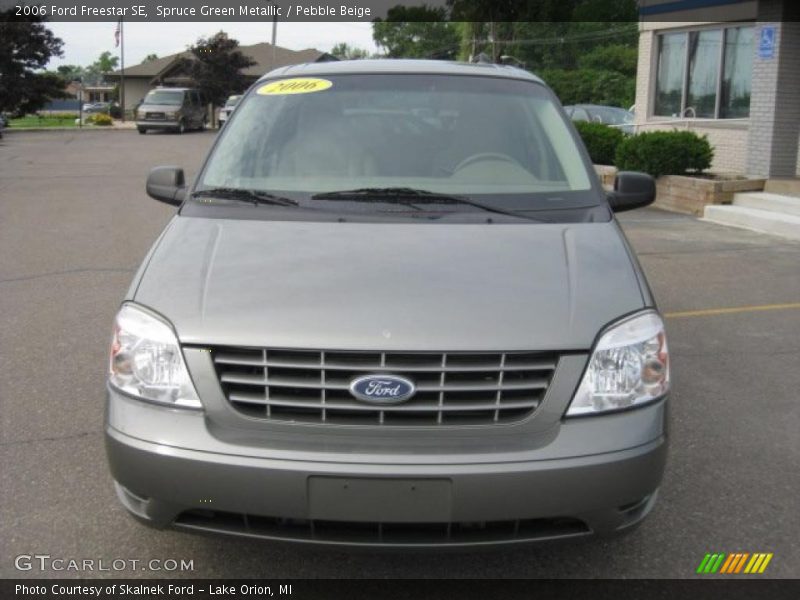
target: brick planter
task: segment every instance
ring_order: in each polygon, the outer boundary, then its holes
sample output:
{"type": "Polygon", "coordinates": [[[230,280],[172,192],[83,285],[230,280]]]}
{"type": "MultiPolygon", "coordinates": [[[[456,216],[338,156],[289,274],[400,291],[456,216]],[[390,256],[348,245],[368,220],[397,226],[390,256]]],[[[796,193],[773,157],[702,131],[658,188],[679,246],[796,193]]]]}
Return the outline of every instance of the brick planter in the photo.
{"type": "Polygon", "coordinates": [[[703,216],[704,207],[711,204],[730,204],[735,193],[749,191],[763,191],[765,183],[765,179],[729,178],[723,176],[701,177],[668,175],[660,177],[657,181],[657,199],[653,206],[667,210],[698,216],[703,216]]]}
{"type": "Polygon", "coordinates": [[[600,179],[603,186],[607,191],[613,189],[614,180],[617,172],[617,168],[613,166],[599,165],[594,165],[595,170],[600,179]]]}
{"type": "MultiPolygon", "coordinates": [[[[657,197],[653,206],[666,210],[698,216],[702,216],[706,205],[713,204],[731,204],[735,192],[762,191],[765,185],[765,179],[750,179],[736,175],[708,174],[704,176],[684,176],[670,175],[657,178],[657,197]]],[[[595,165],[596,171],[606,189],[612,189],[617,169],[614,167],[595,165]]]]}

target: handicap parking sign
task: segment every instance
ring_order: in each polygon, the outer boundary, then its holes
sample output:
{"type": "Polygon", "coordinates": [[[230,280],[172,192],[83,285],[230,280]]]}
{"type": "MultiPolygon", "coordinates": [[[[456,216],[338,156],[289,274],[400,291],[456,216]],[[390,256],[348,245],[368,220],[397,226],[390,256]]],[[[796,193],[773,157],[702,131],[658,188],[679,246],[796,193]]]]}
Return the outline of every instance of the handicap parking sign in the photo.
{"type": "Polygon", "coordinates": [[[776,26],[763,26],[761,29],[759,43],[759,57],[762,59],[773,59],[775,54],[776,30],[776,26]]]}

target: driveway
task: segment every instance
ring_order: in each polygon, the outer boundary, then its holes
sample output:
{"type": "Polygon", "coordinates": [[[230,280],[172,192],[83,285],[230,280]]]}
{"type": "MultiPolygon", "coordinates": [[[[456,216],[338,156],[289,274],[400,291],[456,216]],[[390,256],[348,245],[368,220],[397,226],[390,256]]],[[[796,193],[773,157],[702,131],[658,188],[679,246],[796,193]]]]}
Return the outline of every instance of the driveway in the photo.
{"type": "Polygon", "coordinates": [[[800,487],[800,244],[646,208],[620,216],[667,317],[674,371],[674,391],[671,397],[671,453],[660,499],[653,513],[636,532],[621,538],[480,554],[358,554],[281,547],[262,542],[149,530],[129,519],[115,498],[105,462],[102,428],[105,361],[112,318],[143,256],[174,210],[147,198],[142,190],[150,166],[179,163],[193,177],[214,137],[214,132],[141,136],[129,131],[16,133],[0,140],[0,445],[0,537],[3,548],[0,577],[56,576],[343,577],[691,577],[706,552],[774,552],[766,577],[800,576],[798,491],[800,487]],[[106,572],[16,571],[13,556],[39,553],[67,559],[192,560],[194,571],[164,573],[134,565],[106,572]]]}

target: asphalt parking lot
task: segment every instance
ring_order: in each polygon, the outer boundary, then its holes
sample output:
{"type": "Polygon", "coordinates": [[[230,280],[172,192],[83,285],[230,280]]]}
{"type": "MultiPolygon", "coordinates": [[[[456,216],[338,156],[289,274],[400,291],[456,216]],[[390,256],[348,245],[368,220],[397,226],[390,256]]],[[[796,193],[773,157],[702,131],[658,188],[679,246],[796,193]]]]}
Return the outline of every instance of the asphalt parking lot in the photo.
{"type": "MultiPolygon", "coordinates": [[[[133,131],[13,133],[0,140],[0,437],[1,577],[93,576],[89,573],[15,570],[14,557],[21,554],[44,554],[69,559],[193,559],[194,570],[169,576],[290,578],[295,577],[504,577],[691,577],[706,552],[774,552],[766,577],[800,577],[800,513],[797,499],[800,477],[800,244],[647,208],[621,215],[622,223],[643,264],[668,323],[675,381],[671,401],[671,454],[658,505],[639,530],[620,538],[475,554],[358,554],[279,547],[262,542],[149,530],[131,520],[116,500],[106,466],[102,435],[105,362],[112,318],[140,261],[174,210],[145,197],[144,178],[151,165],[180,164],[193,176],[213,140],[214,132],[139,136],[133,131]]],[[[167,573],[130,570],[94,573],[101,576],[159,576],[167,573]]]]}

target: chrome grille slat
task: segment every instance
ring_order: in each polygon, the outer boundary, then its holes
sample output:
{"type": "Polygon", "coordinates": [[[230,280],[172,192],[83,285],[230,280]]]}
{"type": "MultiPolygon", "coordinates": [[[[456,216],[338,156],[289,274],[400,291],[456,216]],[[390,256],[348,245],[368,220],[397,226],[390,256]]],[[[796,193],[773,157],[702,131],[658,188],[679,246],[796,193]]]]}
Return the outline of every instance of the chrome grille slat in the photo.
{"type": "MultiPolygon", "coordinates": [[[[380,412],[406,412],[410,411],[419,412],[447,412],[477,410],[490,410],[495,411],[499,406],[493,401],[480,404],[464,403],[458,404],[453,403],[441,406],[437,403],[429,404],[393,405],[382,406],[380,412]]],[[[320,404],[314,402],[288,399],[288,397],[274,396],[269,400],[237,394],[232,394],[230,400],[263,404],[288,407],[318,409],[320,404]]],[[[344,402],[326,402],[326,410],[337,410],[368,411],[375,412],[375,406],[354,402],[350,403],[344,402]]],[[[503,404],[498,408],[505,409],[531,409],[531,402],[509,402],[503,404]]]]}
{"type": "Polygon", "coordinates": [[[317,366],[329,371],[343,370],[348,371],[393,372],[400,370],[408,372],[423,373],[427,372],[434,373],[447,372],[458,373],[462,372],[503,371],[518,371],[533,370],[552,371],[556,366],[554,361],[540,361],[514,365],[507,365],[500,367],[496,364],[484,364],[473,366],[426,366],[419,367],[404,365],[393,366],[368,365],[356,366],[339,363],[332,363],[328,362],[314,363],[270,360],[265,363],[261,358],[254,359],[226,354],[214,359],[216,364],[244,365],[304,369],[317,366]]]}
{"type": "Polygon", "coordinates": [[[558,354],[539,352],[426,352],[299,350],[259,348],[211,347],[212,359],[225,397],[234,409],[246,415],[272,421],[366,425],[404,425],[427,426],[483,424],[497,424],[525,418],[538,408],[547,390],[558,361],[558,354]],[[350,383],[356,376],[389,373],[410,379],[416,383],[416,395],[407,401],[396,405],[377,405],[356,400],[349,392],[350,383]]]}
{"type": "MultiPolygon", "coordinates": [[[[234,375],[224,374],[219,379],[224,383],[235,383],[258,386],[279,387],[288,387],[310,389],[349,390],[349,383],[344,383],[315,381],[310,379],[273,376],[266,380],[261,376],[234,375]]],[[[498,383],[490,384],[468,384],[456,385],[445,383],[435,385],[417,384],[417,392],[462,391],[493,391],[535,389],[546,389],[548,385],[548,379],[538,378],[527,382],[507,384],[498,383]]]]}

